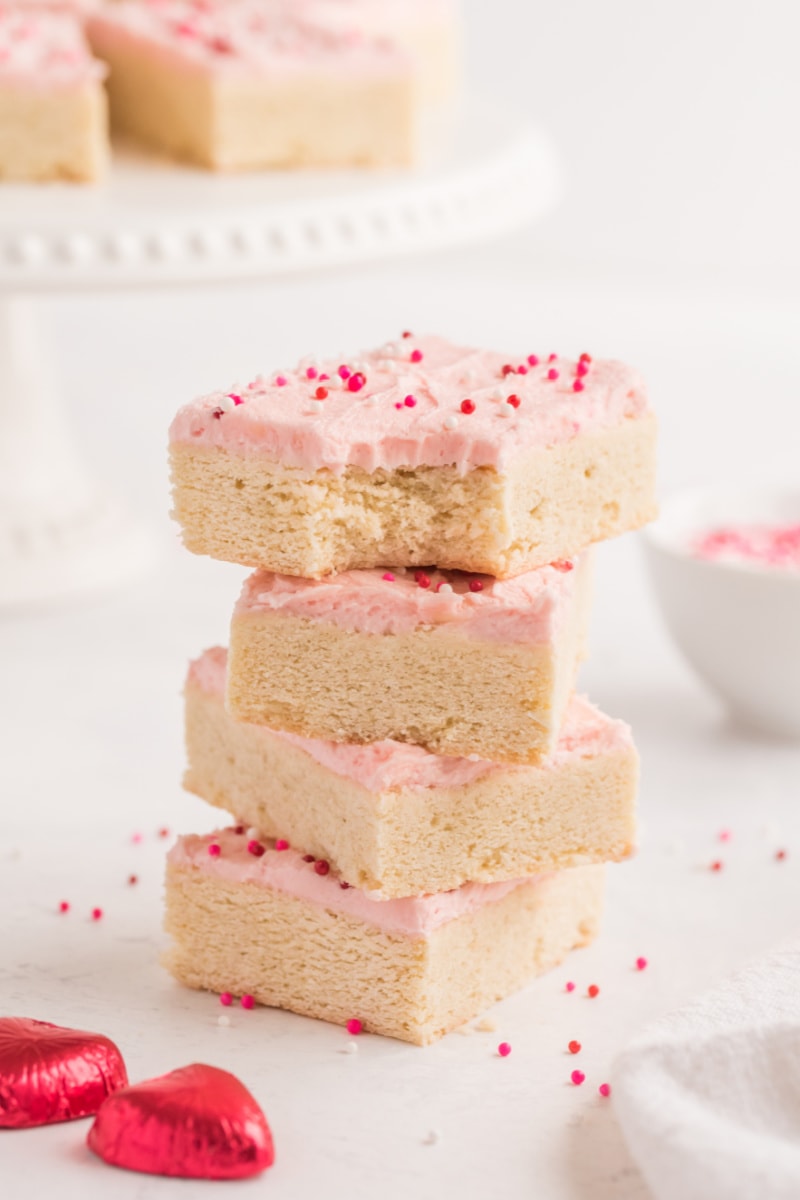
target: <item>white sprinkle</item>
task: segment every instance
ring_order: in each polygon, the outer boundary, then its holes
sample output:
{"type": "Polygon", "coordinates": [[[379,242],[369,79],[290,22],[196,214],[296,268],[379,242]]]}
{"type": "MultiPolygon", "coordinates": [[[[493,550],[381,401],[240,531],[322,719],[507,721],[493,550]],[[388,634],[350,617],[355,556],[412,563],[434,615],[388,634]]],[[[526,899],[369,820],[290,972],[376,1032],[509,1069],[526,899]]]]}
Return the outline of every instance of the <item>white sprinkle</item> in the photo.
{"type": "Polygon", "coordinates": [[[246,837],[250,840],[258,840],[260,835],[258,830],[254,827],[249,827],[246,831],[246,837]]]}
{"type": "Polygon", "coordinates": [[[499,403],[505,401],[505,396],[503,392],[499,389],[494,389],[490,396],[491,401],[499,403]]]}
{"type": "Polygon", "coordinates": [[[339,1053],[346,1054],[353,1054],[358,1052],[358,1045],[355,1041],[350,1041],[343,1046],[339,1051],[339,1053]]]}
{"type": "Polygon", "coordinates": [[[379,398],[378,394],[374,393],[364,397],[365,402],[370,406],[374,406],[378,404],[379,398]]]}
{"type": "Polygon", "coordinates": [[[218,1026],[223,1027],[230,1027],[232,1023],[231,1019],[228,1015],[224,1014],[220,1014],[217,1019],[218,1026]]]}
{"type": "Polygon", "coordinates": [[[444,421],[444,425],[445,429],[450,430],[455,430],[458,426],[458,421],[457,417],[453,415],[449,415],[444,421]]]}
{"type": "Polygon", "coordinates": [[[308,408],[311,413],[317,415],[322,413],[323,409],[323,402],[316,400],[311,400],[308,404],[308,408]]]}
{"type": "Polygon", "coordinates": [[[422,1140],[422,1144],[428,1146],[437,1144],[441,1140],[441,1135],[439,1131],[435,1129],[431,1129],[422,1140]]]}
{"type": "Polygon", "coordinates": [[[226,413],[232,411],[236,406],[234,401],[229,394],[221,397],[218,403],[217,407],[226,413]]]}
{"type": "Polygon", "coordinates": [[[508,404],[500,404],[497,411],[499,416],[503,418],[508,418],[511,414],[513,410],[508,404]]]}
{"type": "Polygon", "coordinates": [[[479,380],[476,371],[472,368],[466,370],[462,377],[461,382],[469,386],[473,386],[479,380]]]}
{"type": "Polygon", "coordinates": [[[453,587],[447,583],[443,583],[437,590],[439,594],[453,594],[453,587]]]}

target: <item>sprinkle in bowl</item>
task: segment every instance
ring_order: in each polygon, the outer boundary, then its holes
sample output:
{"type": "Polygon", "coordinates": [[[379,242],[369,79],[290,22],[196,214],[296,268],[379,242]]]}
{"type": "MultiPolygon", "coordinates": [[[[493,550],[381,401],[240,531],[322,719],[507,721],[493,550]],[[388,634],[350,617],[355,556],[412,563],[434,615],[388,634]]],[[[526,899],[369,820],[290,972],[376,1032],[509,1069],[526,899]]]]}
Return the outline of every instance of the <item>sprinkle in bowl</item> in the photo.
{"type": "Polygon", "coordinates": [[[800,738],[800,487],[766,485],[762,487],[713,487],[679,493],[662,505],[660,518],[643,535],[648,567],[665,622],[682,653],[703,681],[722,699],[732,716],[740,723],[779,737],[800,738]]]}

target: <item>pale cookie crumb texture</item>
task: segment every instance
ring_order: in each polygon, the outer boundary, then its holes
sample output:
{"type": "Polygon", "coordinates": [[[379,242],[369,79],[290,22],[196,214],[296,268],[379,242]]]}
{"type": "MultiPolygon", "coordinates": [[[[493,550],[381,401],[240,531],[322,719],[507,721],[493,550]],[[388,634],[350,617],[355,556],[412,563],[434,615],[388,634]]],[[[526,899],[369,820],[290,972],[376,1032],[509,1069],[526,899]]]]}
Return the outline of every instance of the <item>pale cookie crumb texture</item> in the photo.
{"type": "Polygon", "coordinates": [[[602,867],[583,868],[520,884],[501,899],[444,924],[424,936],[406,936],[388,932],[344,914],[253,883],[238,883],[218,878],[196,867],[168,866],[166,928],[174,941],[165,963],[178,981],[191,987],[241,995],[249,992],[258,1002],[342,1025],[357,1015],[366,1030],[424,1046],[463,1024],[537,975],[559,964],[571,949],[589,944],[597,933],[602,907],[604,877],[602,867]]]}
{"type": "Polygon", "coordinates": [[[435,756],[416,746],[390,741],[363,747],[305,739],[234,720],[224,709],[225,651],[214,648],[192,666],[185,690],[186,788],[267,837],[281,838],[335,864],[346,881],[383,898],[449,890],[469,880],[489,882],[519,878],[550,870],[624,859],[635,850],[638,757],[627,725],[606,717],[581,697],[572,697],[557,751],[537,767],[519,767],[435,756]]]}
{"type": "MultiPolygon", "coordinates": [[[[516,607],[492,620],[492,581],[487,580],[485,593],[468,594],[472,619],[420,625],[396,633],[368,632],[342,627],[367,589],[362,578],[337,603],[346,611],[317,619],[292,614],[288,606],[258,606],[259,575],[245,585],[246,601],[238,606],[231,624],[227,704],[234,718],[318,739],[366,743],[390,739],[418,744],[439,755],[479,757],[505,763],[535,764],[554,749],[585,646],[590,596],[589,562],[584,558],[567,574],[552,570],[531,599],[523,598],[516,607]],[[537,607],[545,612],[533,642],[502,640],[502,620],[535,626],[537,607]]],[[[377,578],[372,588],[389,606],[403,585],[377,578]]],[[[402,583],[444,607],[444,601],[410,580],[402,583]]],[[[379,603],[367,596],[364,606],[366,620],[379,603]]],[[[512,626],[510,639],[525,635],[512,626]]],[[[312,590],[308,610],[313,614],[315,597],[312,590]]]]}

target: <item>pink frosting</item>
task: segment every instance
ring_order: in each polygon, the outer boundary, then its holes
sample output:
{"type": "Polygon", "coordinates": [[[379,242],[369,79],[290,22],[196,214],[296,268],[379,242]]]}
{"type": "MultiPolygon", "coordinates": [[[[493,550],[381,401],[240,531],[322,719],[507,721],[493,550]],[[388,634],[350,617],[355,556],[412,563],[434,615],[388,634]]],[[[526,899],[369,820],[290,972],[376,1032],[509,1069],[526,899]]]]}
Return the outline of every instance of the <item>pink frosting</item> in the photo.
{"type": "Polygon", "coordinates": [[[520,454],[566,442],[581,434],[600,431],[645,414],[648,405],[639,373],[617,361],[597,360],[590,363],[558,359],[531,366],[529,361],[494,352],[463,348],[436,337],[408,337],[352,360],[304,361],[295,368],[201,397],[178,411],[170,430],[171,442],[221,448],[238,455],[254,456],[310,472],[325,468],[338,472],[351,465],[369,471],[406,467],[454,465],[462,474],[475,467],[507,468],[520,454]],[[329,393],[321,401],[315,398],[319,386],[329,393]],[[340,377],[339,366],[350,373],[346,381],[340,377]]]}
{"type": "Polygon", "coordinates": [[[487,884],[469,883],[448,892],[400,899],[380,900],[355,887],[341,888],[341,877],[331,868],[326,875],[317,874],[313,862],[305,862],[300,852],[290,849],[277,851],[272,841],[264,840],[265,852],[258,858],[247,850],[249,839],[246,833],[236,833],[232,828],[205,835],[191,835],[180,838],[167,856],[171,864],[178,867],[193,867],[216,878],[235,883],[250,883],[280,892],[375,926],[386,932],[411,937],[424,937],[448,922],[468,915],[486,904],[498,901],[528,880],[519,880],[487,884]],[[208,853],[210,843],[219,845],[221,853],[215,857],[208,853]]]}
{"type": "Polygon", "coordinates": [[[585,556],[578,560],[534,570],[502,582],[490,576],[468,575],[458,571],[399,569],[350,570],[318,581],[257,571],[246,580],[235,610],[236,618],[271,612],[330,623],[347,630],[371,634],[403,634],[426,626],[445,636],[455,635],[494,642],[546,645],[552,642],[565,620],[588,568],[585,556]]]}
{"type": "Polygon", "coordinates": [[[695,538],[692,544],[693,551],[699,557],[714,561],[738,562],[792,571],[800,571],[800,523],[777,525],[764,525],[748,524],[718,527],[707,531],[695,538]]]}
{"type": "Polygon", "coordinates": [[[104,65],[91,56],[79,20],[67,13],[0,8],[0,86],[43,88],[73,86],[101,79],[107,74],[104,65]]]}
{"type": "Polygon", "coordinates": [[[413,65],[408,57],[386,41],[368,39],[354,30],[337,30],[317,22],[283,4],[266,4],[261,0],[237,0],[231,3],[210,3],[205,0],[121,0],[105,8],[91,20],[90,27],[102,34],[103,42],[133,40],[145,46],[176,69],[191,69],[223,76],[283,75],[312,71],[372,74],[390,72],[410,73],[413,65]]]}
{"type": "MultiPolygon", "coordinates": [[[[633,747],[630,729],[625,723],[605,716],[583,696],[573,695],[568,706],[556,749],[537,766],[498,765],[490,761],[434,755],[420,746],[388,740],[362,745],[339,743],[307,738],[274,730],[262,730],[257,726],[249,727],[260,736],[277,737],[297,746],[326,769],[365,788],[374,794],[390,790],[464,786],[490,774],[501,772],[543,772],[561,768],[581,759],[609,754],[630,752],[633,747]]],[[[225,692],[227,651],[215,646],[190,664],[187,683],[216,698],[222,707],[225,692]]]]}

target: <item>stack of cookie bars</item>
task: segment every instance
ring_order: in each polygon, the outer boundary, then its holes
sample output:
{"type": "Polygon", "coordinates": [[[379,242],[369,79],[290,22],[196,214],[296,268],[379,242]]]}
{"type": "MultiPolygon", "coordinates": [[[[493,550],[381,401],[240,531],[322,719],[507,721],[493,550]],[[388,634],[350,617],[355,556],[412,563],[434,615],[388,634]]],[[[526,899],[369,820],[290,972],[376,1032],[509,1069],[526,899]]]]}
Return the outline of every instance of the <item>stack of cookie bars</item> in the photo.
{"type": "Polygon", "coordinates": [[[655,424],[638,373],[618,362],[528,355],[521,360],[407,334],[350,362],[305,360],[293,369],[203,397],[178,412],[170,434],[175,513],[189,550],[254,568],[233,613],[230,649],[210,649],[191,665],[186,686],[187,788],[235,819],[212,835],[182,837],[168,856],[166,926],[173,939],[168,967],[185,983],[424,1045],[460,1025],[595,937],[601,913],[605,863],[624,859],[634,848],[638,761],[629,730],[574,693],[576,670],[585,652],[592,543],[640,526],[654,516],[655,424]]]}

